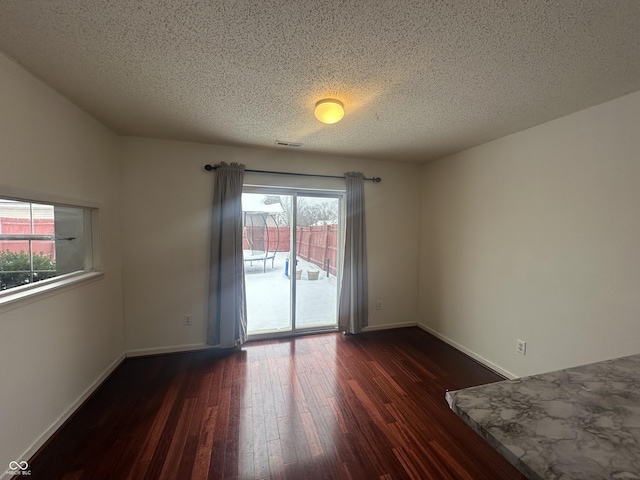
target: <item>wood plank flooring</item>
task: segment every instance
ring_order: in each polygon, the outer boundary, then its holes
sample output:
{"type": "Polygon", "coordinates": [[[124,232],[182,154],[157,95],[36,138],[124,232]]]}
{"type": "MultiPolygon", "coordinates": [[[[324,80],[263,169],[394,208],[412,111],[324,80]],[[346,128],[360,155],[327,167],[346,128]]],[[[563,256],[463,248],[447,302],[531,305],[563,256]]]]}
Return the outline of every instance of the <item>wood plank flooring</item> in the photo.
{"type": "Polygon", "coordinates": [[[334,333],[248,343],[236,352],[206,351],[127,359],[65,425],[29,462],[32,478],[52,480],[145,479],[363,479],[453,479],[482,480],[521,479],[525,478],[450,411],[444,398],[445,391],[501,380],[497,375],[416,327],[350,336],[334,333]]]}

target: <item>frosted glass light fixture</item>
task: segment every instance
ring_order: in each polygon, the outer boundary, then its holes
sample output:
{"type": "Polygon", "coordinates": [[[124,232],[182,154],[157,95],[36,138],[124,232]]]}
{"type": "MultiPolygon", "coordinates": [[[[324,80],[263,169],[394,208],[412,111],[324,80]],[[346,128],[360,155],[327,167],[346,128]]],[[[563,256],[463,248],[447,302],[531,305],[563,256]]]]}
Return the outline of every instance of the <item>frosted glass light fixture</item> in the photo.
{"type": "Polygon", "coordinates": [[[316,102],[315,115],[318,120],[326,124],[333,124],[341,120],[344,115],[344,108],[341,101],[333,99],[324,99],[316,102]]]}

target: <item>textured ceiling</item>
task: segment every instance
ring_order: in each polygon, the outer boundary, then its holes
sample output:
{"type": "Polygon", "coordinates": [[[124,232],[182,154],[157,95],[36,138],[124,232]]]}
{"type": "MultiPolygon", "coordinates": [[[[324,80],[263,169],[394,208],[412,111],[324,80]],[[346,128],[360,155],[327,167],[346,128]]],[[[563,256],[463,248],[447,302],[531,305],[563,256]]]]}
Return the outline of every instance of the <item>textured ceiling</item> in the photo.
{"type": "Polygon", "coordinates": [[[0,49],[120,134],[225,144],[276,148],[275,140],[302,142],[302,150],[397,161],[427,161],[629,93],[640,89],[640,0],[492,0],[475,1],[395,0],[249,0],[245,1],[145,0],[0,0],[0,49]],[[316,100],[332,96],[345,102],[346,117],[336,125],[322,125],[312,115],[316,100]]]}

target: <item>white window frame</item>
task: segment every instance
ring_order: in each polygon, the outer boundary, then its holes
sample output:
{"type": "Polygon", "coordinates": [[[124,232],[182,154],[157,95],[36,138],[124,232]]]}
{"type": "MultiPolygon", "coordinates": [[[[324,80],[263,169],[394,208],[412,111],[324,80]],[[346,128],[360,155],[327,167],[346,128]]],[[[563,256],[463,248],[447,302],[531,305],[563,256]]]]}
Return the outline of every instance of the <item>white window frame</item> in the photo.
{"type": "Polygon", "coordinates": [[[86,234],[85,238],[90,239],[85,248],[85,270],[61,275],[33,283],[0,291],[0,313],[47,297],[78,286],[86,282],[96,280],[103,276],[100,259],[99,226],[99,206],[96,202],[86,201],[13,187],[0,185],[0,197],[4,199],[59,206],[78,208],[84,210],[86,234]]]}

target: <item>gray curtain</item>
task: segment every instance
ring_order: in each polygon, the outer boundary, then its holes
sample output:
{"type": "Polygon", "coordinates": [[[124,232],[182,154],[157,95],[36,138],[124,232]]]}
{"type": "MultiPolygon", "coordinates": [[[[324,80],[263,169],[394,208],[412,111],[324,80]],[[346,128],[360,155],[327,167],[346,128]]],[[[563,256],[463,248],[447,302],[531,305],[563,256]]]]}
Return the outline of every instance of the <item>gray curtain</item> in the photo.
{"type": "Polygon", "coordinates": [[[348,333],[359,333],[368,323],[368,279],[365,216],[364,183],[364,174],[350,172],[345,174],[346,184],[346,210],[344,263],[339,304],[339,330],[348,333]]]}
{"type": "Polygon", "coordinates": [[[218,345],[222,348],[233,348],[245,342],[247,337],[246,303],[244,277],[244,268],[242,242],[242,207],[241,200],[245,165],[233,163],[233,164],[220,163],[214,174],[214,191],[211,218],[211,250],[207,331],[207,344],[218,345]]]}

